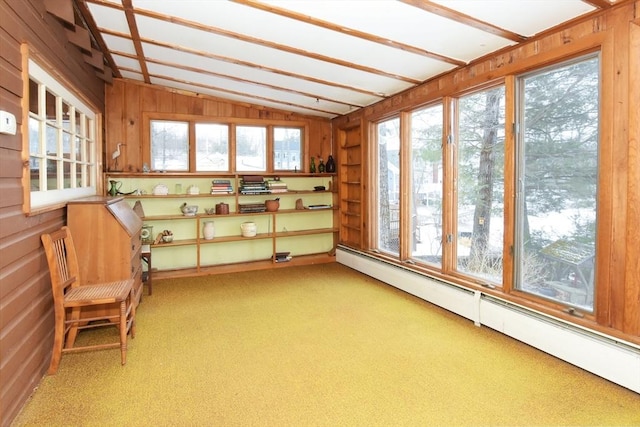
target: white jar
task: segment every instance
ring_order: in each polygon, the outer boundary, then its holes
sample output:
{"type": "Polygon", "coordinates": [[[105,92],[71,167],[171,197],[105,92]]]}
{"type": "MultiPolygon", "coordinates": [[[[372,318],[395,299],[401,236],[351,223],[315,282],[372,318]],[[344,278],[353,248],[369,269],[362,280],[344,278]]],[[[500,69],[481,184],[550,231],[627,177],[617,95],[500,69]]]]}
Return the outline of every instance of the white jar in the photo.
{"type": "Polygon", "coordinates": [[[212,221],[205,221],[203,227],[203,236],[205,240],[211,240],[214,238],[215,234],[214,222],[212,221]]]}
{"type": "Polygon", "coordinates": [[[257,232],[257,227],[255,223],[253,222],[245,222],[241,224],[241,233],[243,237],[252,237],[256,236],[257,232]]]}

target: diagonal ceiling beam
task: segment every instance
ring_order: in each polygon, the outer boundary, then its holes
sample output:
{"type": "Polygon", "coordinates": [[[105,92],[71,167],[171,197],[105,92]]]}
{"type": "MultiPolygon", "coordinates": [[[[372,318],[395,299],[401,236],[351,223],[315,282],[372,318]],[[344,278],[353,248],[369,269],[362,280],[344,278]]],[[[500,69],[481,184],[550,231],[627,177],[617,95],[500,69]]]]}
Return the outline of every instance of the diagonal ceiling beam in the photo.
{"type": "Polygon", "coordinates": [[[376,43],[440,61],[459,66],[465,66],[466,62],[449,57],[389,39],[381,37],[375,35],[339,25],[285,9],[253,0],[230,0],[233,2],[261,10],[292,19],[316,26],[341,33],[342,34],[359,38],[376,43]]]}
{"type": "MultiPolygon", "coordinates": [[[[135,8],[135,14],[203,31],[266,47],[301,56],[308,57],[320,61],[330,63],[389,78],[406,82],[412,84],[420,84],[420,80],[392,73],[366,66],[332,57],[311,52],[285,45],[276,43],[215,27],[207,26],[196,22],[143,9],[135,8]]],[[[130,3],[132,0],[122,0],[130,3]]]]}
{"type": "Polygon", "coordinates": [[[145,83],[151,83],[143,49],[140,39],[140,35],[138,29],[133,9],[132,0],[122,0],[122,2],[132,41],[133,42],[145,83]]]}
{"type": "Polygon", "coordinates": [[[493,34],[515,42],[521,42],[526,41],[527,37],[504,29],[480,20],[452,9],[446,7],[432,2],[428,0],[398,0],[404,3],[418,8],[423,10],[455,21],[491,34],[493,34]]]}
{"type": "MultiPolygon", "coordinates": [[[[159,42],[155,40],[147,39],[141,39],[141,43],[151,44],[165,48],[200,56],[241,66],[258,69],[276,74],[299,79],[332,87],[340,88],[377,97],[384,98],[389,95],[338,83],[298,74],[249,62],[223,56],[207,52],[200,51],[183,46],[159,42]]],[[[105,29],[102,29],[103,33],[123,38],[128,38],[128,35],[105,29]]],[[[132,57],[126,54],[122,56],[132,57]]]]}

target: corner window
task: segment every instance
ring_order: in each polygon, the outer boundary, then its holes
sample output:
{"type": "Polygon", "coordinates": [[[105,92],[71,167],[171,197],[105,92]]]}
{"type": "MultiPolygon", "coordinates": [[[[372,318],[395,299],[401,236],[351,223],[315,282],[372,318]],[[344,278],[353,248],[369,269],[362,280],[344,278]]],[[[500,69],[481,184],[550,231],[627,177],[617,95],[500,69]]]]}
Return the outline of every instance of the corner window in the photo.
{"type": "Polygon", "coordinates": [[[29,106],[28,131],[29,171],[28,185],[30,189],[29,210],[54,205],[73,199],[96,194],[97,171],[96,158],[96,113],[84,103],[77,98],[73,92],[55,79],[35,62],[29,60],[29,88],[28,92],[29,106]]]}

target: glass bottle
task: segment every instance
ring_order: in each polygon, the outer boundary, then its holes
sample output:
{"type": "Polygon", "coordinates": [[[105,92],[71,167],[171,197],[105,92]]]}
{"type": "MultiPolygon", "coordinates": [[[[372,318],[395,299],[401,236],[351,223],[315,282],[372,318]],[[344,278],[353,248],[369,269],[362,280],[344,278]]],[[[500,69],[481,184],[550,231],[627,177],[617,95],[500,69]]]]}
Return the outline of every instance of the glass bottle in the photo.
{"type": "Polygon", "coordinates": [[[322,158],[319,158],[319,162],[318,169],[319,173],[324,173],[325,171],[325,165],[322,158]]]}
{"type": "Polygon", "coordinates": [[[334,173],[336,170],[336,165],[332,155],[329,155],[326,164],[326,172],[329,173],[334,173]]]}
{"type": "Polygon", "coordinates": [[[314,173],[316,172],[316,168],[315,161],[314,157],[311,157],[310,168],[310,173],[314,173]]]}

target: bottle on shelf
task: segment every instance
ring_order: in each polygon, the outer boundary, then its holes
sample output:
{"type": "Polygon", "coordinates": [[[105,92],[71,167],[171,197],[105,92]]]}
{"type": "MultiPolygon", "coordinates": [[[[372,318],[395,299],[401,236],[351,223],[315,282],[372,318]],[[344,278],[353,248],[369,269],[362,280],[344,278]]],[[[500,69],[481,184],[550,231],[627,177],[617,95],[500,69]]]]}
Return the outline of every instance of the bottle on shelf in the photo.
{"type": "Polygon", "coordinates": [[[326,164],[326,172],[329,173],[334,173],[336,170],[336,166],[335,161],[332,156],[333,155],[329,155],[326,164]]]}
{"type": "Polygon", "coordinates": [[[319,158],[319,162],[318,169],[319,173],[324,173],[325,171],[325,165],[322,158],[319,158]]]}
{"type": "Polygon", "coordinates": [[[311,157],[310,166],[310,173],[316,173],[316,168],[315,161],[314,157],[311,157]]]}

